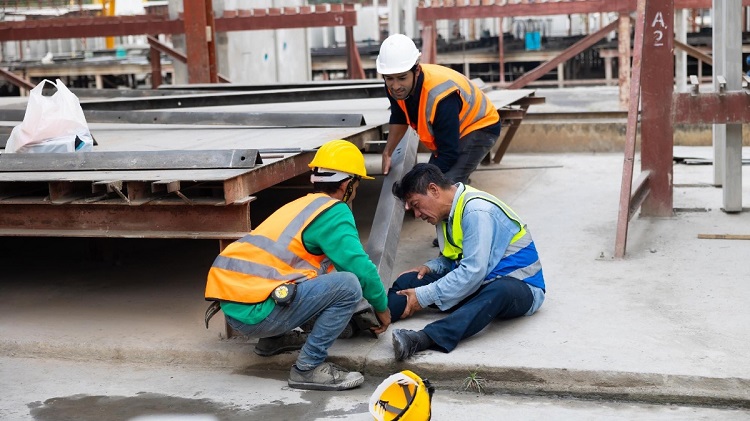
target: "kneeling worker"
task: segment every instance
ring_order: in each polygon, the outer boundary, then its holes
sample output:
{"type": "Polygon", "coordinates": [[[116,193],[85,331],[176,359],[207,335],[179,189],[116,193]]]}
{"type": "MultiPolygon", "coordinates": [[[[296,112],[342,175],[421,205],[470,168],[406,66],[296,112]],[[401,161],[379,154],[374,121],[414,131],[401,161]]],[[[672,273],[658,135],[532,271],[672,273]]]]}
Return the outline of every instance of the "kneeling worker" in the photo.
{"type": "Polygon", "coordinates": [[[363,296],[373,307],[382,326],[371,329],[376,333],[383,333],[391,322],[385,291],[374,264],[363,250],[349,203],[354,199],[360,178],[368,179],[362,153],[351,142],[335,140],[322,145],[311,163],[314,192],[291,202],[276,211],[249,234],[228,246],[216,259],[209,271],[205,296],[207,300],[219,301],[229,326],[247,336],[261,338],[255,351],[263,355],[273,355],[282,351],[301,348],[300,354],[291,369],[288,383],[290,387],[314,390],[344,390],[359,386],[365,380],[360,372],[350,372],[325,360],[329,348],[348,324],[363,296]],[[307,338],[292,330],[313,319],[314,324],[307,338]]]}

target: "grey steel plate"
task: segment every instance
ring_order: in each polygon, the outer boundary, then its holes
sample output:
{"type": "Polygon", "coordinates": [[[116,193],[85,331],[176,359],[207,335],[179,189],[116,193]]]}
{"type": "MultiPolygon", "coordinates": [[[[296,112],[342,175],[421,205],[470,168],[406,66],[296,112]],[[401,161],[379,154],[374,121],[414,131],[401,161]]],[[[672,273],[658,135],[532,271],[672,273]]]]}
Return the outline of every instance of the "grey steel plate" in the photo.
{"type": "Polygon", "coordinates": [[[110,170],[199,169],[251,168],[260,163],[258,149],[231,149],[227,150],[178,150],[156,151],[102,152],[46,153],[0,154],[0,172],[28,172],[110,170]]]}

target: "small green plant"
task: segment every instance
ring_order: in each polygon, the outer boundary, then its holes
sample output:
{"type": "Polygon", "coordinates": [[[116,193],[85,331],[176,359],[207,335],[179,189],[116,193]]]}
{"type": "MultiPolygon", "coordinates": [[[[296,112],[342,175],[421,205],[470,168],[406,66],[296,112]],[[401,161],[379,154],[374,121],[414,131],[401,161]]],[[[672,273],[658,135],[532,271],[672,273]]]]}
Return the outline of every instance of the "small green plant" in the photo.
{"type": "Polygon", "coordinates": [[[464,379],[463,385],[465,390],[470,391],[474,391],[478,393],[483,394],[485,389],[486,380],[482,377],[478,375],[478,371],[470,371],[468,376],[464,379]]]}

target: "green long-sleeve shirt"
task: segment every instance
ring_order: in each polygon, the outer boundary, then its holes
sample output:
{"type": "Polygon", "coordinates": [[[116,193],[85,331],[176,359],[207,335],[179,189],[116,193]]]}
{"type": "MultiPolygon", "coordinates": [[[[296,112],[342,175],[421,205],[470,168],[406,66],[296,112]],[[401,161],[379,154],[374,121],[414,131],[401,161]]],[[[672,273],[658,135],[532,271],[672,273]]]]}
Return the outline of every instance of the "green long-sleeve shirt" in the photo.
{"type": "MultiPolygon", "coordinates": [[[[331,261],[338,272],[350,272],[356,275],[360,282],[364,298],[378,311],[385,311],[387,307],[387,295],[378,274],[377,269],[363,249],[356,227],[353,215],[350,209],[343,201],[332,206],[323,212],[305,228],[302,234],[302,240],[307,250],[314,254],[325,254],[331,261]]],[[[261,303],[255,304],[247,304],[222,302],[221,307],[225,314],[237,320],[247,324],[255,324],[265,319],[271,313],[276,303],[270,298],[261,303]]]]}

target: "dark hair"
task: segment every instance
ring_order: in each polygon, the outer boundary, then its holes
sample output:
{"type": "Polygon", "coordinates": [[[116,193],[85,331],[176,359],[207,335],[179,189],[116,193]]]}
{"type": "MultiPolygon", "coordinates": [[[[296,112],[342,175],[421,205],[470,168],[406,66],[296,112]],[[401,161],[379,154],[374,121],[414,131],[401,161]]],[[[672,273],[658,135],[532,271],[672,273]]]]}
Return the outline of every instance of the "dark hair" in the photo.
{"type": "Polygon", "coordinates": [[[394,196],[403,202],[410,194],[426,194],[429,184],[433,183],[442,189],[446,189],[451,187],[453,183],[442,172],[437,166],[427,163],[418,163],[408,173],[403,176],[400,182],[395,182],[392,188],[392,192],[394,196]]]}
{"type": "Polygon", "coordinates": [[[343,180],[335,182],[313,182],[313,192],[318,193],[323,193],[331,195],[337,191],[342,183],[349,179],[348,178],[343,180]]]}

